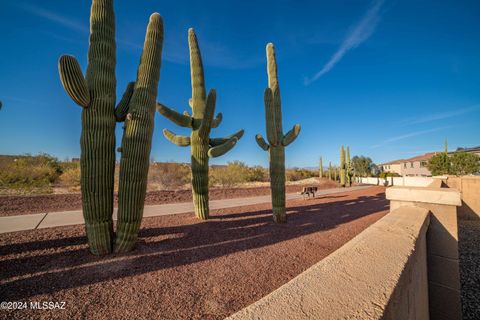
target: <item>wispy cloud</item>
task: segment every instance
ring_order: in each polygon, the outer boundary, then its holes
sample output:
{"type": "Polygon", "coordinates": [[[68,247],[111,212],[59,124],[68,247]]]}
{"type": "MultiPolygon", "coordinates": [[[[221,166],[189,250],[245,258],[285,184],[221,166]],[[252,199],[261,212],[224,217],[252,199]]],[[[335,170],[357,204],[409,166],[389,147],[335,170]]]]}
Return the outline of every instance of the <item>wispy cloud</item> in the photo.
{"type": "Polygon", "coordinates": [[[403,126],[419,124],[441,120],[447,119],[465,114],[480,110],[480,105],[475,105],[466,108],[458,109],[450,111],[443,112],[417,117],[413,117],[404,120],[399,124],[403,126]]]}
{"type": "Polygon", "coordinates": [[[85,33],[89,32],[88,25],[80,23],[71,19],[70,17],[66,17],[40,7],[24,4],[20,7],[28,12],[36,16],[46,19],[50,21],[79,32],[85,33]]]}
{"type": "Polygon", "coordinates": [[[396,141],[402,140],[418,136],[443,130],[449,128],[453,127],[451,126],[443,126],[445,127],[440,127],[424,130],[412,132],[397,136],[389,138],[385,140],[381,143],[374,145],[371,146],[372,149],[378,148],[396,141]]]}
{"type": "Polygon", "coordinates": [[[368,39],[374,32],[381,18],[381,9],[384,3],[384,0],[374,0],[366,13],[363,17],[347,36],[339,48],[321,70],[316,73],[313,77],[305,79],[305,85],[308,85],[317,80],[332,69],[343,57],[348,51],[357,47],[368,39]]]}

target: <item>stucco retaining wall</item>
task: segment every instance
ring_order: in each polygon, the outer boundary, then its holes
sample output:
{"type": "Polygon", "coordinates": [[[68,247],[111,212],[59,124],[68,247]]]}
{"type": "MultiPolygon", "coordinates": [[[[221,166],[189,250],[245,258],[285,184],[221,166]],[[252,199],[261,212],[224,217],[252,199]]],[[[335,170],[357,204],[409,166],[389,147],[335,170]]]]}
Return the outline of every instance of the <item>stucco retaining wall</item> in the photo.
{"type": "Polygon", "coordinates": [[[460,191],[462,200],[462,204],[458,211],[459,218],[464,219],[480,219],[480,176],[466,176],[460,177],[452,176],[448,176],[445,182],[449,188],[453,188],[460,191]]]}
{"type": "Polygon", "coordinates": [[[429,319],[426,238],[430,218],[428,209],[415,207],[400,207],[385,216],[342,247],[289,282],[258,301],[228,318],[232,320],[245,319],[286,319],[290,320],[307,319],[429,319]]]}

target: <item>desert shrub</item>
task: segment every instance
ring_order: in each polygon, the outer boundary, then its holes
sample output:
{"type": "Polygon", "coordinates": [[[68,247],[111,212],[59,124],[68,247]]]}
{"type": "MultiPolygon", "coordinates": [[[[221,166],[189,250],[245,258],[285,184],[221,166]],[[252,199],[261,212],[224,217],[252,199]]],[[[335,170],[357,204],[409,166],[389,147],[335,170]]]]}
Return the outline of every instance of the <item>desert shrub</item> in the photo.
{"type": "Polygon", "coordinates": [[[269,181],[269,174],[268,170],[260,166],[255,166],[253,167],[249,167],[248,170],[247,174],[246,181],[251,182],[265,182],[269,181]]]}
{"type": "Polygon", "coordinates": [[[46,154],[41,154],[37,156],[25,155],[27,156],[12,157],[10,161],[2,164],[2,169],[0,172],[0,188],[2,193],[52,193],[52,185],[62,173],[60,162],[56,158],[46,154]]]}
{"type": "Polygon", "coordinates": [[[394,177],[399,177],[401,176],[397,173],[393,172],[394,173],[390,172],[382,172],[379,174],[379,178],[394,177]]]}
{"type": "Polygon", "coordinates": [[[287,169],[286,172],[286,177],[287,181],[297,181],[314,177],[317,177],[317,172],[315,171],[304,169],[296,168],[292,168],[294,169],[287,169]]]}
{"type": "Polygon", "coordinates": [[[211,173],[212,171],[211,179],[214,185],[219,185],[224,188],[229,188],[242,183],[246,182],[249,175],[249,169],[247,165],[242,162],[238,161],[228,162],[227,166],[217,167],[212,168],[211,173]]]}
{"type": "Polygon", "coordinates": [[[177,163],[152,163],[149,170],[148,181],[149,190],[164,189],[175,189],[181,187],[190,182],[190,168],[187,164],[177,163]]]}
{"type": "Polygon", "coordinates": [[[76,165],[67,166],[63,173],[60,175],[59,180],[60,185],[67,188],[70,191],[78,192],[80,189],[80,167],[78,164],[76,165]]]}

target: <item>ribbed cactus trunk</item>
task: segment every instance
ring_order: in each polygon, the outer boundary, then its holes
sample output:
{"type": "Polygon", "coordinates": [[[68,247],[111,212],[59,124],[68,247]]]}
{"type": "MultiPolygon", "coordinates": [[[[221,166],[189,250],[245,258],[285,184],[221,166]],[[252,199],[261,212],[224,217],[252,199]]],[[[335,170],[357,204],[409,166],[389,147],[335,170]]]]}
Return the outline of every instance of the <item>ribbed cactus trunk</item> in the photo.
{"type": "Polygon", "coordinates": [[[85,79],[76,59],[72,56],[62,56],[59,61],[59,72],[62,83],[66,91],[75,102],[83,108],[82,115],[82,129],[80,141],[81,151],[80,163],[81,177],[82,205],[87,236],[91,252],[98,255],[111,253],[113,237],[113,223],[112,218],[113,206],[115,156],[115,130],[116,122],[114,114],[116,89],[115,64],[116,58],[115,31],[115,19],[113,9],[113,0],[94,0],[91,7],[90,26],[90,44],[88,54],[88,65],[85,79]]]}
{"type": "Polygon", "coordinates": [[[189,103],[192,110],[192,116],[187,112],[181,114],[157,102],[157,110],[164,116],[179,126],[192,129],[190,137],[177,135],[164,128],[164,134],[167,139],[176,145],[184,147],[191,146],[191,171],[192,191],[195,214],[199,219],[205,220],[209,218],[209,158],[221,156],[231,150],[243,135],[243,130],[224,138],[210,138],[210,133],[212,128],[216,128],[220,123],[222,119],[222,114],[220,113],[214,118],[216,99],[216,92],[212,89],[206,97],[206,93],[203,66],[197,38],[193,29],[189,29],[188,40],[189,44],[192,92],[192,97],[189,103]]]}
{"type": "Polygon", "coordinates": [[[285,147],[281,146],[277,146],[275,147],[271,147],[269,153],[269,166],[270,177],[271,183],[270,183],[272,202],[273,217],[274,221],[278,223],[282,223],[286,222],[285,179],[286,181],[285,172],[285,147]]]}
{"type": "MultiPolygon", "coordinates": [[[[147,68],[157,68],[149,73],[158,74],[160,66],[156,61],[160,61],[161,41],[156,43],[156,47],[145,51],[139,71],[139,79],[137,85],[129,84],[123,98],[115,108],[116,86],[115,67],[116,63],[115,20],[112,0],[92,0],[90,23],[90,44],[88,54],[88,65],[85,78],[76,59],[71,56],[62,56],[59,61],[60,79],[66,91],[75,102],[82,107],[81,160],[80,158],[82,201],[83,211],[87,236],[91,253],[99,255],[111,253],[114,241],[112,214],[113,208],[115,158],[115,124],[124,120],[131,106],[134,111],[127,122],[123,145],[127,159],[122,157],[122,164],[120,184],[119,222],[117,232],[121,239],[125,238],[136,239],[139,222],[134,222],[135,226],[125,226],[124,222],[129,220],[124,213],[131,212],[131,208],[141,213],[145,191],[142,185],[146,180],[146,170],[144,158],[149,152],[148,135],[151,139],[153,127],[153,111],[149,111],[150,117],[142,108],[149,104],[149,109],[154,111],[157,80],[142,78],[147,68]],[[122,201],[127,197],[134,203],[122,201]],[[149,86],[155,85],[155,91],[149,86]]],[[[147,38],[155,38],[154,33],[161,32],[163,37],[162,21],[158,14],[153,14],[147,38]]]]}
{"type": "Polygon", "coordinates": [[[332,165],[330,160],[329,164],[328,175],[328,179],[331,180],[332,180],[332,165]]]}
{"type": "Polygon", "coordinates": [[[346,181],[346,186],[347,184],[350,188],[352,181],[352,172],[351,167],[350,154],[349,147],[347,144],[346,149],[346,154],[345,158],[346,165],[345,163],[346,181]]]}
{"type": "Polygon", "coordinates": [[[345,157],[345,151],[343,146],[342,144],[340,151],[340,183],[342,187],[345,187],[346,180],[346,176],[345,157]]]}
{"type": "Polygon", "coordinates": [[[205,220],[209,218],[209,163],[208,150],[209,148],[208,141],[206,142],[198,135],[198,129],[191,132],[191,172],[192,192],[195,214],[200,219],[205,220]]]}
{"type": "Polygon", "coordinates": [[[324,175],[323,170],[323,164],[322,157],[320,157],[319,170],[319,178],[322,179],[324,175]]]}
{"type": "Polygon", "coordinates": [[[275,55],[275,50],[273,44],[269,43],[266,48],[268,81],[268,88],[265,89],[264,96],[267,138],[268,144],[259,133],[256,136],[256,140],[259,146],[264,150],[269,152],[270,176],[270,183],[272,198],[273,220],[278,223],[283,223],[287,221],[285,202],[285,148],[296,139],[300,131],[300,125],[295,125],[287,134],[283,135],[280,93],[277,74],[277,67],[275,55]]]}
{"type": "Polygon", "coordinates": [[[152,14],[147,29],[144,46],[133,92],[128,108],[128,114],[126,118],[121,150],[122,154],[120,166],[118,210],[118,218],[115,247],[115,252],[126,252],[131,250],[136,244],[138,232],[142,220],[147,183],[150,156],[156,106],[157,89],[160,76],[161,58],[163,43],[163,22],[160,14],[152,14]]]}

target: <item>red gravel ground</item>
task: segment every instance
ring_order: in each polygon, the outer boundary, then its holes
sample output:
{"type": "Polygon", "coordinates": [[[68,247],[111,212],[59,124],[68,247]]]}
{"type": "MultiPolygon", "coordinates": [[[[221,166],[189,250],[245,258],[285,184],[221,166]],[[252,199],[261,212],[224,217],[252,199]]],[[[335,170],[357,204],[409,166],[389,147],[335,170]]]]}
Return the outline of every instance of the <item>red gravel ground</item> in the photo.
{"type": "Polygon", "coordinates": [[[388,212],[388,203],[385,199],[383,186],[319,197],[313,200],[295,200],[288,203],[289,216],[287,225],[273,224],[269,204],[217,210],[210,221],[197,221],[192,214],[181,214],[144,219],[137,249],[128,254],[97,257],[89,254],[82,225],[4,234],[0,234],[0,297],[5,301],[65,302],[65,310],[34,310],[0,311],[0,319],[221,319],[256,301],[302,272],[334,251],[388,212]]]}
{"type": "MultiPolygon", "coordinates": [[[[41,213],[74,210],[79,210],[82,208],[81,199],[81,194],[77,193],[70,194],[35,195],[29,196],[0,196],[0,216],[8,216],[33,213],[41,213]]],[[[151,205],[192,201],[191,189],[188,190],[166,191],[151,191],[146,194],[145,205],[151,205]]],[[[270,194],[270,187],[254,187],[252,188],[243,188],[217,189],[213,188],[209,190],[210,199],[213,200],[233,198],[250,197],[270,194]]],[[[318,185],[319,189],[326,189],[338,187],[338,184],[332,181],[324,180],[318,185]]],[[[303,186],[301,185],[291,185],[287,187],[287,193],[300,192],[303,186]]],[[[115,195],[115,207],[118,198],[115,195]]]]}

